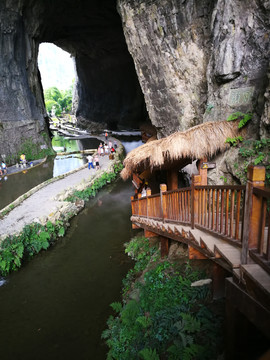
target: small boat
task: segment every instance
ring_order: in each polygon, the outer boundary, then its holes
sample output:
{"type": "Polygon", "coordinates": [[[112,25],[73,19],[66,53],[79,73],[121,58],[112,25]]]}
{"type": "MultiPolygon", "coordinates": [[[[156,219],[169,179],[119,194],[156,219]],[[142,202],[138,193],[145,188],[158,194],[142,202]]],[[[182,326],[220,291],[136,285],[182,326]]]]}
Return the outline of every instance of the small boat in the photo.
{"type": "Polygon", "coordinates": [[[16,173],[28,170],[41,164],[45,162],[47,158],[46,156],[45,158],[36,160],[33,160],[26,163],[25,165],[19,164],[14,165],[7,167],[7,173],[2,175],[4,178],[4,176],[8,176],[16,173]]]}

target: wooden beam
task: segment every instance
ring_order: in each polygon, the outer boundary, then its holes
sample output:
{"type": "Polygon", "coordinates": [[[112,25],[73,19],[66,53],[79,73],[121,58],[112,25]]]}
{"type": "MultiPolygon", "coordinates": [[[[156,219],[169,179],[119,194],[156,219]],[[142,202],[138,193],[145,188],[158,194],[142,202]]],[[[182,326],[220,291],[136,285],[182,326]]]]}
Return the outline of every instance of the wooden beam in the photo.
{"type": "Polygon", "coordinates": [[[188,247],[189,253],[189,259],[209,259],[206,256],[199,251],[193,247],[189,245],[188,247]]]}
{"type": "Polygon", "coordinates": [[[213,268],[212,276],[213,284],[212,282],[213,286],[212,289],[213,299],[219,299],[224,297],[225,295],[225,280],[228,275],[228,273],[226,270],[216,263],[214,263],[213,268]]]}
{"type": "Polygon", "coordinates": [[[161,236],[160,238],[161,244],[161,258],[166,257],[164,256],[168,256],[169,250],[169,239],[161,236]]]}
{"type": "Polygon", "coordinates": [[[144,236],[147,238],[149,238],[154,237],[159,235],[146,229],[144,229],[144,236]]]}
{"type": "Polygon", "coordinates": [[[248,318],[250,322],[254,324],[266,337],[270,339],[270,312],[242,289],[238,285],[233,282],[232,278],[226,278],[225,285],[225,291],[226,303],[228,302],[238,309],[238,310],[248,318]]]}

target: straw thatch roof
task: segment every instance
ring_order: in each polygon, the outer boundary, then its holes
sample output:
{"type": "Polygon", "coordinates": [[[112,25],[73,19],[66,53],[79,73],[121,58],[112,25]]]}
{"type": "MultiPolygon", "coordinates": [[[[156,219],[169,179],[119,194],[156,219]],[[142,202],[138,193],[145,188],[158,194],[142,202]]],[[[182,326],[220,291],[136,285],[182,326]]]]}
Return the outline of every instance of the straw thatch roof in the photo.
{"type": "Polygon", "coordinates": [[[205,157],[209,158],[216,154],[217,152],[226,150],[229,146],[225,141],[229,137],[233,138],[238,135],[238,121],[234,122],[221,121],[219,122],[209,122],[198,125],[183,132],[177,132],[165,138],[149,142],[131,151],[126,157],[124,161],[124,168],[121,173],[121,177],[125,180],[131,176],[132,172],[141,171],[148,168],[152,170],[155,168],[162,168],[169,163],[179,162],[179,160],[194,159],[201,159],[205,157]]]}

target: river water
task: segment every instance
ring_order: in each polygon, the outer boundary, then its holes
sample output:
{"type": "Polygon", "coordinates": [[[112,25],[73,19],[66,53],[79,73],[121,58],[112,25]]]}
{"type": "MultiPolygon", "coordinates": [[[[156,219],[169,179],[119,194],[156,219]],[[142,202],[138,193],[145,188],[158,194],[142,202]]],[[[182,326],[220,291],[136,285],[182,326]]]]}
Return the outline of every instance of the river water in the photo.
{"type": "Polygon", "coordinates": [[[131,238],[132,234],[130,219],[130,197],[132,193],[131,185],[118,180],[111,188],[101,191],[96,198],[88,202],[85,209],[71,221],[71,226],[65,237],[57,242],[53,247],[39,255],[22,267],[19,271],[8,276],[5,284],[0,287],[0,360],[21,359],[105,359],[107,350],[100,337],[102,332],[106,327],[106,321],[111,311],[109,304],[120,299],[121,282],[131,265],[131,260],[125,255],[123,244],[131,238]]]}
{"type": "MultiPolygon", "coordinates": [[[[124,183],[121,179],[99,192],[95,198],[86,203],[85,209],[77,216],[71,220],[71,224],[65,237],[59,241],[47,251],[40,254],[26,264],[17,272],[0,281],[0,360],[84,359],[93,359],[97,360],[106,359],[106,353],[108,349],[101,338],[101,333],[106,327],[106,322],[112,311],[109,305],[113,302],[121,300],[121,286],[123,278],[132,264],[130,259],[125,254],[123,244],[132,238],[130,218],[131,213],[130,200],[133,190],[130,182],[124,183]]],[[[44,181],[44,174],[39,167],[31,170],[28,174],[34,174],[38,183],[44,181]]],[[[51,177],[53,173],[48,164],[46,176],[51,177]]],[[[8,184],[13,179],[13,174],[7,182],[8,184]]],[[[131,147],[138,146],[136,142],[131,147]]]]}

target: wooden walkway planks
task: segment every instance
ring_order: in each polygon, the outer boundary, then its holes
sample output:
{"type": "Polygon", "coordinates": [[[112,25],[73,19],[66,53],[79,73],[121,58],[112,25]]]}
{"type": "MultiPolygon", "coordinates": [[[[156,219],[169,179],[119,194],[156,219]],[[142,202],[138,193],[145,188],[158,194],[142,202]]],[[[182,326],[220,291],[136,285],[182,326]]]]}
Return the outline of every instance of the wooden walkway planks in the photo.
{"type": "Polygon", "coordinates": [[[242,269],[244,274],[249,277],[254,281],[260,286],[262,286],[268,293],[270,297],[270,275],[263,269],[257,264],[248,264],[246,265],[242,265],[241,268],[242,269]]]}

